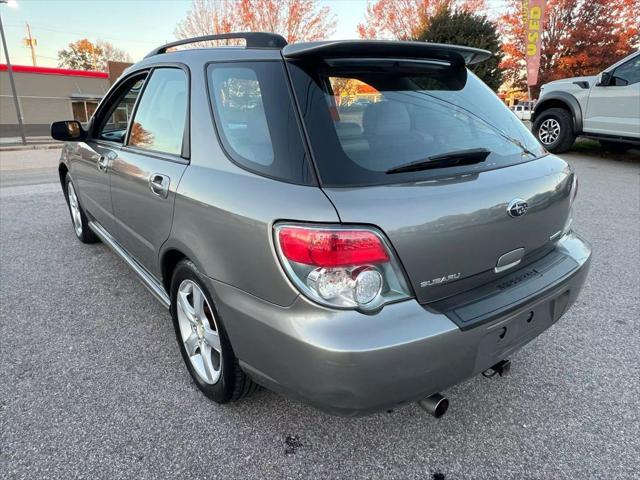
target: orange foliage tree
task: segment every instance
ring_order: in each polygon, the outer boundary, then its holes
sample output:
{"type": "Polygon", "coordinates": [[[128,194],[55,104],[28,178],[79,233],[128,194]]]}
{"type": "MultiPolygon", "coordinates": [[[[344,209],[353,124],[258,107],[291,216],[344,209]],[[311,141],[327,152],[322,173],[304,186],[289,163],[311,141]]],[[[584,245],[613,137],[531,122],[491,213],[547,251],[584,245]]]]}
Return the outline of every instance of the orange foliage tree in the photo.
{"type": "MultiPolygon", "coordinates": [[[[532,89],[535,99],[539,85],[556,79],[596,74],[633,51],[640,38],[638,34],[638,0],[547,0],[541,50],[541,58],[538,85],[532,89]]],[[[499,23],[503,39],[503,50],[505,55],[501,65],[505,70],[505,78],[516,87],[524,89],[526,84],[525,41],[525,33],[522,17],[522,5],[520,0],[510,0],[507,10],[500,18],[499,23]]]]}
{"type": "Polygon", "coordinates": [[[278,33],[284,36],[289,42],[310,41],[323,39],[335,33],[336,19],[328,6],[320,7],[317,0],[194,0],[185,19],[178,24],[175,33],[178,38],[187,38],[206,35],[243,31],[262,31],[278,33]]]}
{"type": "Polygon", "coordinates": [[[445,8],[451,11],[464,11],[472,13],[484,9],[485,0],[377,0],[372,3],[368,3],[365,14],[365,22],[358,25],[358,33],[361,38],[373,39],[378,38],[409,40],[417,38],[427,25],[429,18],[445,8]]]}

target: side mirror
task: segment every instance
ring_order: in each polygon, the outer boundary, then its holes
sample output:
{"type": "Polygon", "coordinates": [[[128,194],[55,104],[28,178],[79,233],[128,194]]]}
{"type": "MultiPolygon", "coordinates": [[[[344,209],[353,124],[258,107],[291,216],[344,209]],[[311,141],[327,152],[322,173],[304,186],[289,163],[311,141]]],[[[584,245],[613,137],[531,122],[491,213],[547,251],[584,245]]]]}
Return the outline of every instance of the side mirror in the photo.
{"type": "Polygon", "coordinates": [[[72,121],[63,121],[53,122],[51,126],[51,137],[56,140],[65,141],[75,141],[82,140],[87,137],[87,133],[79,122],[74,120],[72,121]]]}
{"type": "Polygon", "coordinates": [[[602,72],[599,79],[598,86],[609,86],[611,81],[612,76],[611,72],[602,72]]]}

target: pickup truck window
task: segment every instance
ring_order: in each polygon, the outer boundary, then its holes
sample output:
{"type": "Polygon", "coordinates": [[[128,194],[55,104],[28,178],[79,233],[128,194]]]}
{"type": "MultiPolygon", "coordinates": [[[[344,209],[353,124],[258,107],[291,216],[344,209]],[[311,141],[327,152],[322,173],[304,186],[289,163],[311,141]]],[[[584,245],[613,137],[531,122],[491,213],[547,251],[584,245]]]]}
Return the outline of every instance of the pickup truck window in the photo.
{"type": "Polygon", "coordinates": [[[640,82],[640,54],[616,68],[613,73],[612,81],[612,85],[617,86],[622,86],[631,85],[640,82]]]}

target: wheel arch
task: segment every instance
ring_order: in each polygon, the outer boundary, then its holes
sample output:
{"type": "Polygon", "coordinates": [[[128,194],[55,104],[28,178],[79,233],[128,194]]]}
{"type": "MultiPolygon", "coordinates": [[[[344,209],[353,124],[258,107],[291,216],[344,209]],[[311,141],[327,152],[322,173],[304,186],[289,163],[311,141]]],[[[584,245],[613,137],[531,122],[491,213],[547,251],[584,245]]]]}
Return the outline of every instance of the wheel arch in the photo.
{"type": "Polygon", "coordinates": [[[574,96],[568,93],[559,91],[560,92],[552,92],[544,96],[542,100],[536,105],[531,119],[532,123],[535,122],[539,115],[546,110],[553,108],[562,108],[566,110],[571,114],[573,121],[573,130],[575,135],[578,135],[582,132],[583,124],[582,110],[578,101],[574,96]]]}
{"type": "Polygon", "coordinates": [[[170,289],[171,287],[171,281],[173,273],[178,263],[185,259],[191,259],[183,251],[177,248],[167,248],[161,253],[160,262],[160,270],[162,283],[167,294],[171,295],[170,289]]]}

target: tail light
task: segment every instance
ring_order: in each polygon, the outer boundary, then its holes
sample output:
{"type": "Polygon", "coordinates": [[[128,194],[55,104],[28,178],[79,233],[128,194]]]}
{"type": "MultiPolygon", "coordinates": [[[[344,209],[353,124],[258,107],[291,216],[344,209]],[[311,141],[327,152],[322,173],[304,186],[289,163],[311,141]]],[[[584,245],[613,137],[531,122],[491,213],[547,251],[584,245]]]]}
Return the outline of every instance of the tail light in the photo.
{"type": "Polygon", "coordinates": [[[410,293],[402,271],[390,248],[380,233],[371,228],[360,227],[356,228],[337,226],[308,226],[289,224],[277,224],[275,228],[275,241],[279,258],[289,278],[302,293],[313,300],[329,307],[374,310],[389,302],[410,298],[410,293]]]}

